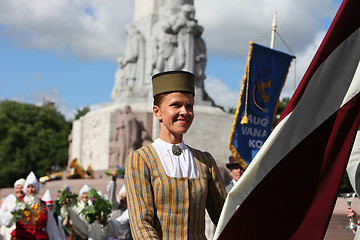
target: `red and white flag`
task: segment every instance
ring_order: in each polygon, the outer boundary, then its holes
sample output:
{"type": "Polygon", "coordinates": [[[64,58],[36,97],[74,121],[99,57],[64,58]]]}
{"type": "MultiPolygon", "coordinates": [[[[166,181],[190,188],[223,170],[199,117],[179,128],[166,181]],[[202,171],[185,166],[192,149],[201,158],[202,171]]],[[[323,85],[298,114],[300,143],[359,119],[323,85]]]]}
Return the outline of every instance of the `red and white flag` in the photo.
{"type": "Polygon", "coordinates": [[[339,189],[360,121],[360,0],[344,0],[325,37],[294,95],[287,106],[277,125],[240,179],[228,195],[213,239],[322,239],[326,232],[336,200],[339,189]]]}

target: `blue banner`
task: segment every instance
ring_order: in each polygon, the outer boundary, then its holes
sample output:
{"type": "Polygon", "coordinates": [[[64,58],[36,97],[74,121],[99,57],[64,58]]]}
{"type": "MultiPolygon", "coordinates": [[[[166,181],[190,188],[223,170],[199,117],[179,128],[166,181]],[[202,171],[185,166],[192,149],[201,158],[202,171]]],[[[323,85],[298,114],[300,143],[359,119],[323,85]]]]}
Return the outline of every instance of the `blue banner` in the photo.
{"type": "Polygon", "coordinates": [[[285,82],[290,64],[294,57],[288,54],[265,47],[254,43],[250,43],[250,49],[241,88],[239,101],[234,120],[233,127],[230,138],[229,147],[234,156],[245,169],[248,166],[271,132],[272,123],[282,88],[285,82]]]}

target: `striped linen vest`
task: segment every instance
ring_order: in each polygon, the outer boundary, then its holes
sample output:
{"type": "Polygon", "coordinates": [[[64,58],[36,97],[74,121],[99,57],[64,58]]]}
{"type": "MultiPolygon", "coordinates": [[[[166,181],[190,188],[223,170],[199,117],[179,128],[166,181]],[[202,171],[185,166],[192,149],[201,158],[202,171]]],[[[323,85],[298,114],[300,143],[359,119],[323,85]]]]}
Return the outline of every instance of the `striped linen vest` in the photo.
{"type": "Polygon", "coordinates": [[[178,178],[168,177],[165,173],[160,160],[155,150],[152,145],[148,145],[129,154],[129,157],[126,164],[125,181],[130,220],[131,233],[134,239],[194,239],[199,240],[206,239],[205,234],[205,208],[206,208],[213,222],[217,224],[226,195],[223,181],[213,158],[209,153],[200,151],[189,147],[194,156],[199,173],[199,178],[188,178],[184,177],[178,178]]]}

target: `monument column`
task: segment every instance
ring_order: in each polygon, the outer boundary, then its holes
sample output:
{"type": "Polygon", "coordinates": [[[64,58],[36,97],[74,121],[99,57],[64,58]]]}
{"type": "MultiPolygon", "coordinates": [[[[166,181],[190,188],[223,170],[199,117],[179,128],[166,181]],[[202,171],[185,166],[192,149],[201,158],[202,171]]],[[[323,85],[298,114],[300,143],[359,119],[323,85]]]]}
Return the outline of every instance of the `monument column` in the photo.
{"type": "Polygon", "coordinates": [[[135,22],[149,15],[158,13],[158,0],[135,0],[134,11],[134,22],[135,22]]]}

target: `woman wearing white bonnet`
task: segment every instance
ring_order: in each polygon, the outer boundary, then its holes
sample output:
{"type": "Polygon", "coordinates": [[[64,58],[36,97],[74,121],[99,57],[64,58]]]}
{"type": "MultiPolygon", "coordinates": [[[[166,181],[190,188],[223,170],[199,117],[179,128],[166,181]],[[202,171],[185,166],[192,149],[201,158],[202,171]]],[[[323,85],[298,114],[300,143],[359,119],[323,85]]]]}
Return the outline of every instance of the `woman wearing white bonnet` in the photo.
{"type": "Polygon", "coordinates": [[[55,220],[52,216],[51,211],[47,207],[44,201],[43,201],[36,196],[40,189],[40,185],[38,180],[33,172],[29,172],[31,173],[28,175],[24,184],[24,191],[25,193],[24,202],[30,204],[34,211],[40,214],[40,218],[35,218],[35,216],[31,216],[32,221],[36,221],[36,224],[28,224],[25,222],[16,222],[16,229],[10,234],[16,239],[47,239],[52,240],[59,239],[60,234],[56,224],[55,220]]]}
{"type": "Polygon", "coordinates": [[[79,191],[78,201],[77,206],[68,209],[68,212],[73,226],[75,230],[73,234],[77,235],[81,238],[83,238],[87,239],[89,236],[89,225],[84,216],[85,215],[79,214],[84,207],[87,200],[87,196],[86,193],[92,189],[89,185],[85,184],[86,185],[83,185],[79,191]]]}
{"type": "Polygon", "coordinates": [[[1,205],[0,212],[0,226],[1,224],[0,232],[0,236],[2,236],[4,240],[10,240],[11,236],[11,232],[15,229],[16,224],[15,226],[13,219],[12,221],[13,216],[11,213],[15,208],[17,199],[21,201],[23,201],[24,196],[23,187],[25,180],[26,179],[22,178],[15,181],[14,186],[14,190],[15,194],[9,194],[4,200],[3,204],[1,205]]]}
{"type": "Polygon", "coordinates": [[[91,187],[89,185],[85,184],[80,190],[79,192],[79,196],[80,200],[84,203],[86,203],[87,199],[86,193],[91,190],[91,187]]]}

